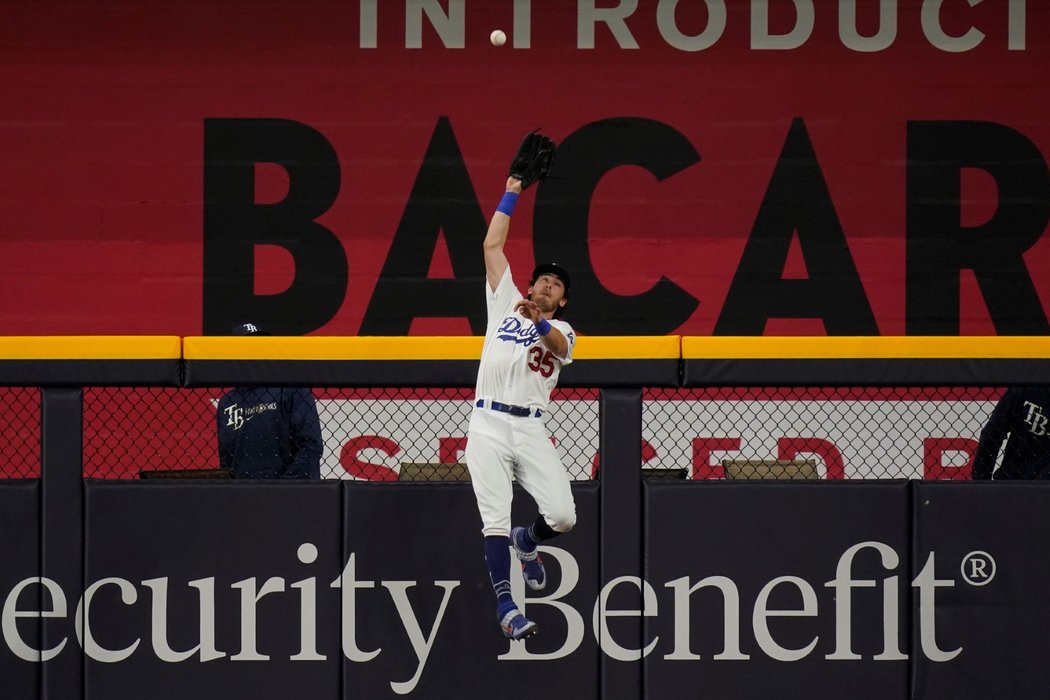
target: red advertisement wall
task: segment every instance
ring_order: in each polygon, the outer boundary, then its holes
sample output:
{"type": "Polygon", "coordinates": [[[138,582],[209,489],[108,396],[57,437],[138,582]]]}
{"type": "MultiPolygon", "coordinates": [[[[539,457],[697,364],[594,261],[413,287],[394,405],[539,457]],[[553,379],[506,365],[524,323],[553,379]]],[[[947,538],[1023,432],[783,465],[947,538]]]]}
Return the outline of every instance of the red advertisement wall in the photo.
{"type": "Polygon", "coordinates": [[[472,334],[483,321],[480,240],[503,191],[508,162],[524,133],[539,127],[561,144],[554,179],[528,191],[515,216],[508,250],[516,279],[524,286],[535,261],[556,259],[573,270],[572,322],[589,334],[1044,334],[1050,331],[1044,309],[1050,290],[1050,181],[1045,160],[1050,149],[1050,5],[1020,0],[859,0],[837,3],[814,0],[580,0],[315,0],[4,4],[0,34],[0,325],[4,334],[217,334],[247,317],[287,334],[472,334]],[[495,27],[510,36],[501,48],[488,43],[495,27]]]}

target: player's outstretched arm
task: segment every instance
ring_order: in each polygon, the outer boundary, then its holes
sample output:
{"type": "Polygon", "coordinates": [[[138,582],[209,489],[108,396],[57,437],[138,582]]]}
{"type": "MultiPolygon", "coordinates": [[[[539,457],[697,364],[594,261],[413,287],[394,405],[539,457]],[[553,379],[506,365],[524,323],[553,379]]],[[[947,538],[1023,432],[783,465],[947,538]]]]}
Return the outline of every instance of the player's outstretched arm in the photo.
{"type": "Polygon", "coordinates": [[[560,359],[564,359],[568,351],[568,341],[564,334],[552,325],[547,335],[541,336],[541,341],[554,355],[560,359]]]}
{"type": "Polygon", "coordinates": [[[511,216],[516,199],[522,190],[521,181],[513,177],[509,177],[506,183],[506,193],[499,207],[491,219],[483,246],[487,279],[490,289],[495,290],[509,264],[504,251],[504,247],[508,236],[511,216]]]}
{"type": "MultiPolygon", "coordinates": [[[[547,323],[548,330],[546,334],[541,334],[540,339],[545,346],[559,358],[565,358],[568,351],[568,341],[564,334],[556,327],[547,323]]],[[[546,320],[537,304],[529,299],[522,299],[515,304],[515,310],[531,320],[538,326],[542,321],[546,320]]]]}

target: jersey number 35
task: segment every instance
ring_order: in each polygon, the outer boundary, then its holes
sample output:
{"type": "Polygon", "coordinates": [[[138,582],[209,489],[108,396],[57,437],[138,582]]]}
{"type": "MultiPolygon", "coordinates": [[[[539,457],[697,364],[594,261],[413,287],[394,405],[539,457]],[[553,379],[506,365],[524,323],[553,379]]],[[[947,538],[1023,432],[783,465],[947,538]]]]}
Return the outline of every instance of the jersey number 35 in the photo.
{"type": "Polygon", "coordinates": [[[529,361],[527,365],[533,372],[538,372],[545,378],[549,377],[553,374],[554,368],[554,356],[550,351],[546,351],[542,348],[538,346],[533,346],[529,352],[529,361]]]}

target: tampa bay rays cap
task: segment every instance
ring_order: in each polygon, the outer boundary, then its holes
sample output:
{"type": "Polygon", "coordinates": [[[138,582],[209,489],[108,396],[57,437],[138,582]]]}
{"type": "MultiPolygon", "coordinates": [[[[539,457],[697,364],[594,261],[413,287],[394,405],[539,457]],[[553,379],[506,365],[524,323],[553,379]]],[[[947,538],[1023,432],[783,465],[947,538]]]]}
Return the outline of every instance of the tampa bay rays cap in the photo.
{"type": "Polygon", "coordinates": [[[532,274],[530,286],[543,274],[551,274],[559,278],[563,283],[567,295],[571,283],[569,274],[565,269],[556,263],[544,263],[536,266],[532,274]]]}
{"type": "Polygon", "coordinates": [[[256,324],[248,322],[240,324],[234,327],[231,332],[231,335],[236,336],[267,335],[271,335],[262,329],[256,324]]]}

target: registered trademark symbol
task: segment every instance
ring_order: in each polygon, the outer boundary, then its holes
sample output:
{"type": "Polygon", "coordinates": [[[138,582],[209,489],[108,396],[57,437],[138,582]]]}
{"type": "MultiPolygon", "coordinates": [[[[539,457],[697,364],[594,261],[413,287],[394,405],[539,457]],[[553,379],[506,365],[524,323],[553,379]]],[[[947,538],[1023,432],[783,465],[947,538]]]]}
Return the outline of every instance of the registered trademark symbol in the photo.
{"type": "Polygon", "coordinates": [[[973,586],[983,586],[989,583],[996,575],[996,564],[994,558],[988,553],[981,551],[975,551],[967,554],[963,557],[960,568],[963,579],[973,586]]]}

